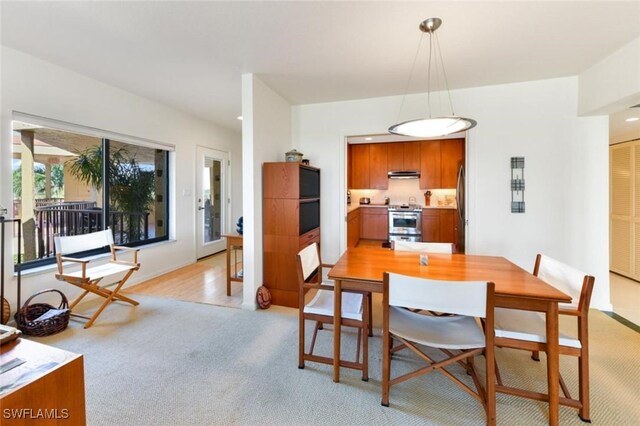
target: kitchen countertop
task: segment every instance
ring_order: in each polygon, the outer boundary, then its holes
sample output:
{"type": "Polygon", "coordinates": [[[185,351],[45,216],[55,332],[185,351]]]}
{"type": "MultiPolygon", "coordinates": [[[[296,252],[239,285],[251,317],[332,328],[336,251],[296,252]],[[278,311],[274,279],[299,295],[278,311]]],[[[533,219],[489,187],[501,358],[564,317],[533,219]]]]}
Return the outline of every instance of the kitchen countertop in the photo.
{"type": "MultiPolygon", "coordinates": [[[[390,206],[383,204],[352,204],[347,206],[347,213],[354,211],[359,208],[387,208],[390,206]]],[[[423,209],[447,209],[454,210],[457,208],[454,206],[439,206],[422,206],[423,209]]]]}
{"type": "Polygon", "coordinates": [[[456,210],[456,206],[444,206],[446,205],[439,206],[435,205],[437,206],[423,206],[423,209],[451,209],[456,210]]]}
{"type": "Polygon", "coordinates": [[[347,213],[349,213],[361,207],[364,208],[383,208],[387,209],[389,206],[385,204],[349,204],[351,205],[347,205],[347,213]]]}

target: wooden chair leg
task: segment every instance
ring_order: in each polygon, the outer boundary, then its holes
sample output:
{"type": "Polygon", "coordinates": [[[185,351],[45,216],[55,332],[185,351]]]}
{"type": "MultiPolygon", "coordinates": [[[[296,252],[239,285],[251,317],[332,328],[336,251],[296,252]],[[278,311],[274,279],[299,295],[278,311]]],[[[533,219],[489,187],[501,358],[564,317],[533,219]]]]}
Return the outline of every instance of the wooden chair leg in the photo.
{"type": "Polygon", "coordinates": [[[363,317],[364,322],[363,325],[363,346],[362,369],[362,381],[368,381],[368,340],[370,335],[369,333],[371,329],[370,324],[368,319],[370,316],[370,306],[371,294],[367,295],[367,301],[370,303],[365,303],[364,307],[365,311],[363,317]]]}
{"type": "Polygon", "coordinates": [[[305,322],[303,313],[301,309],[299,311],[299,360],[298,369],[304,369],[305,365],[304,359],[305,333],[305,322]]]}
{"type": "Polygon", "coordinates": [[[373,328],[372,323],[373,325],[372,316],[372,293],[368,293],[366,297],[367,300],[368,310],[367,320],[368,324],[368,335],[369,337],[373,337],[373,328]]]}
{"type": "Polygon", "coordinates": [[[531,359],[535,361],[540,361],[539,355],[539,351],[532,351],[531,359]]]}
{"type": "Polygon", "coordinates": [[[381,405],[388,407],[389,405],[390,377],[391,354],[390,345],[391,347],[390,337],[390,333],[387,331],[383,331],[383,340],[382,345],[383,349],[382,372],[382,394],[381,405]]]}
{"type": "Polygon", "coordinates": [[[502,386],[503,384],[499,368],[497,361],[494,356],[495,370],[495,374],[497,383],[502,386]]]}
{"type": "MultiPolygon", "coordinates": [[[[320,326],[323,324],[320,322],[316,322],[314,331],[311,342],[309,355],[312,355],[315,347],[315,344],[318,332],[320,330],[320,326]]],[[[304,347],[304,342],[303,344],[303,349],[304,347]]]]}
{"type": "Polygon", "coordinates": [[[71,310],[86,296],[89,292],[90,291],[85,289],[81,295],[79,296],[69,305],[69,309],[71,309],[71,310]]]}
{"type": "Polygon", "coordinates": [[[362,328],[358,328],[357,337],[356,354],[356,358],[355,362],[358,363],[360,362],[360,347],[362,338],[363,330],[362,328]]]}
{"type": "Polygon", "coordinates": [[[584,346],[582,355],[578,359],[579,366],[578,370],[579,380],[579,399],[582,405],[582,406],[579,410],[579,416],[582,421],[591,423],[590,414],[589,380],[589,369],[588,356],[585,350],[587,345],[584,346]]]}

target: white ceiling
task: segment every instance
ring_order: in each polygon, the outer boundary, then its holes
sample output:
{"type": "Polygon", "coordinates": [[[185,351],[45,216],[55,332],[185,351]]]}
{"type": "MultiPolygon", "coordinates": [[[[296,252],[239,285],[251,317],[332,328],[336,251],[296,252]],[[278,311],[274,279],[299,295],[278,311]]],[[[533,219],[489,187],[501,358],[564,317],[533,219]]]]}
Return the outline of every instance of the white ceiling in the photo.
{"type": "MultiPolygon", "coordinates": [[[[1,1],[1,42],[5,45],[233,129],[240,130],[241,92],[241,73],[254,73],[293,104],[301,104],[402,94],[421,33],[417,28],[421,20],[433,16],[441,17],[445,23],[438,32],[451,89],[575,75],[640,35],[640,1],[496,2],[186,2],[22,2],[1,1]]],[[[426,90],[424,79],[415,78],[409,92],[422,92],[426,90]]]]}

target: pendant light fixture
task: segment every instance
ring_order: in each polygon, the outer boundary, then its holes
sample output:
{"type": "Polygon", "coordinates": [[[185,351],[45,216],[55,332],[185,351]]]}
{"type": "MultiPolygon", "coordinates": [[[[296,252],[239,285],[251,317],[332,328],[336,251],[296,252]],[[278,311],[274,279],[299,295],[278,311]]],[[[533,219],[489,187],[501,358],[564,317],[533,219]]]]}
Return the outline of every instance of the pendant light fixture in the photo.
{"type": "MultiPolygon", "coordinates": [[[[436,31],[441,25],[443,21],[439,18],[430,18],[423,21],[419,27],[422,32],[429,35],[429,50],[427,76],[427,92],[428,118],[419,119],[402,122],[392,126],[387,130],[393,134],[417,137],[437,137],[468,130],[476,126],[477,122],[471,119],[458,116],[455,115],[449,89],[441,51],[436,31]],[[432,69],[433,67],[436,81],[438,81],[438,58],[439,58],[450,107],[451,115],[433,117],[431,105],[431,91],[432,69]]],[[[420,49],[421,42],[418,47],[409,78],[406,89],[408,89],[409,85],[420,49]]],[[[400,109],[400,113],[407,93],[405,91],[400,109]]]]}

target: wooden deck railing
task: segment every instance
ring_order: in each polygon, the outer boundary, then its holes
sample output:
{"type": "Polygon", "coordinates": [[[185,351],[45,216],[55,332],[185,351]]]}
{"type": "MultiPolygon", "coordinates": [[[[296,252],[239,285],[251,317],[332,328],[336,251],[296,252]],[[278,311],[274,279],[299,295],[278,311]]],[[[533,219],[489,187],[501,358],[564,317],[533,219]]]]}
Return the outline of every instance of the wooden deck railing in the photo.
{"type": "MultiPolygon", "coordinates": [[[[76,202],[51,205],[35,208],[37,258],[40,259],[56,255],[53,240],[53,235],[80,235],[102,230],[102,221],[103,211],[96,207],[96,202],[76,202]]],[[[115,244],[123,244],[149,239],[149,212],[109,212],[109,225],[113,231],[115,244]]]]}

